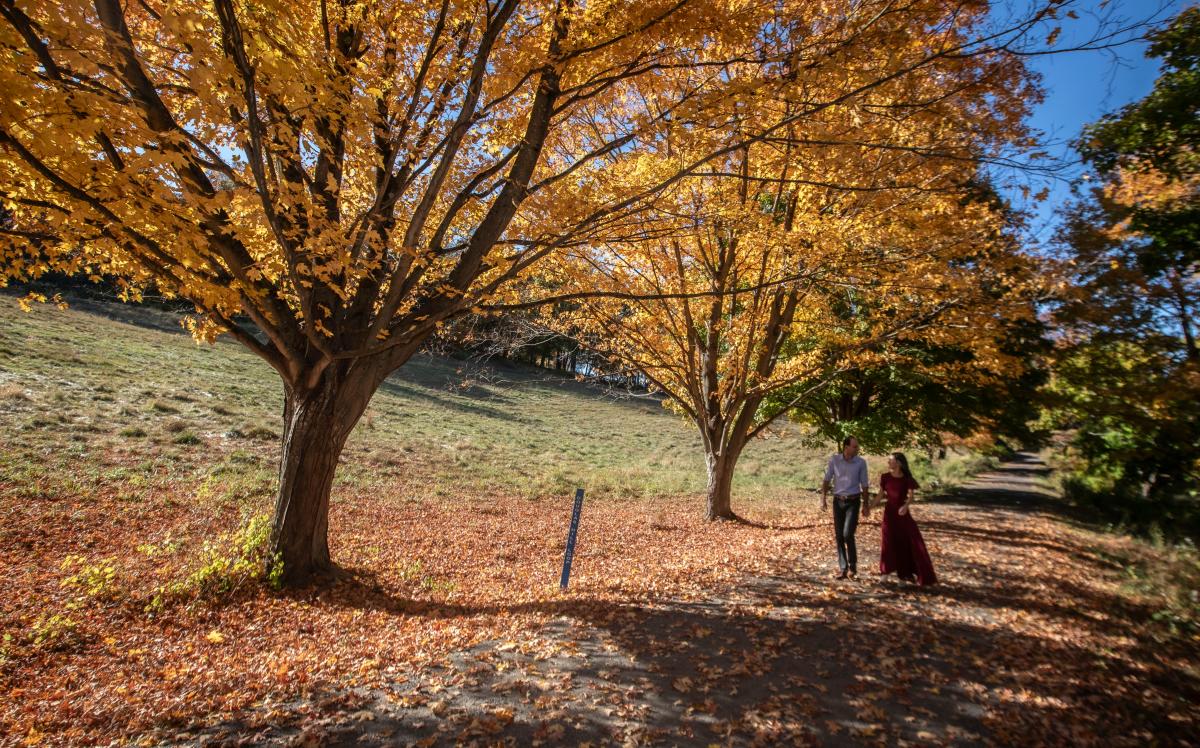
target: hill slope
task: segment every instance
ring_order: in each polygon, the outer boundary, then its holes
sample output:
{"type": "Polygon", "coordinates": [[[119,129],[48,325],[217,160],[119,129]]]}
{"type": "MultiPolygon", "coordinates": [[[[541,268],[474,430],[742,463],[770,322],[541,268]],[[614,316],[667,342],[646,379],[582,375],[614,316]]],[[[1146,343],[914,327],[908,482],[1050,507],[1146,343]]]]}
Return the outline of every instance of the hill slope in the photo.
{"type": "MultiPolygon", "coordinates": [[[[530,497],[567,495],[580,484],[592,495],[639,497],[703,492],[706,474],[697,433],[654,398],[633,396],[574,381],[540,369],[501,362],[492,366],[421,354],[384,383],[352,437],[339,475],[339,485],[368,483],[397,476],[420,477],[431,494],[507,492],[530,497]]],[[[110,451],[199,467],[247,451],[272,470],[283,398],[278,378],[267,365],[232,341],[199,346],[180,330],[176,316],[159,310],[76,300],[68,311],[45,306],[23,314],[11,296],[0,296],[0,429],[22,435],[13,446],[27,461],[44,462],[47,452],[75,463],[83,452],[110,451]]],[[[794,428],[751,444],[739,466],[734,501],[795,496],[818,483],[823,455],[803,445],[794,428]]]]}

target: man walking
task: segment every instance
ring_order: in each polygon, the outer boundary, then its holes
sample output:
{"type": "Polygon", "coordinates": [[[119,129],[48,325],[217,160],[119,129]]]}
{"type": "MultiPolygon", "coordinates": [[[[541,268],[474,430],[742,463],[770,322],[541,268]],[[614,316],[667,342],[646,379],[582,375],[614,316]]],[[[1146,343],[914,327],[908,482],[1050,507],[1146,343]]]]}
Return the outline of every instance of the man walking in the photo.
{"type": "Polygon", "coordinates": [[[869,515],[869,488],[867,462],[858,454],[859,448],[857,438],[850,436],[843,441],[841,452],[832,456],[828,463],[822,487],[821,510],[826,511],[828,504],[828,493],[832,489],[834,496],[833,515],[840,573],[836,577],[844,580],[849,573],[852,579],[857,577],[857,558],[855,536],[861,506],[864,517],[869,515]]]}

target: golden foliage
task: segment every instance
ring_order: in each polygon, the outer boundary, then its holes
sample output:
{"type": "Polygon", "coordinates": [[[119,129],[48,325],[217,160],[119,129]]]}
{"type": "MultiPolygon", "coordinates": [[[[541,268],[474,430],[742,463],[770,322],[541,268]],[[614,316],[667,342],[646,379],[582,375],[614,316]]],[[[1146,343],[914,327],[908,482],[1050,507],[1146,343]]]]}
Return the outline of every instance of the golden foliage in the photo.
{"type": "MultiPolygon", "coordinates": [[[[970,364],[939,364],[929,373],[946,377],[987,377],[1011,372],[1021,364],[998,347],[1005,322],[1032,314],[1033,262],[1017,248],[1005,208],[989,187],[979,165],[1026,136],[1018,120],[1028,96],[1024,69],[1009,58],[950,62],[896,78],[837,105],[795,116],[805,105],[790,97],[740,99],[692,140],[709,139],[699,150],[723,153],[653,197],[643,212],[620,223],[539,275],[537,293],[549,282],[572,307],[550,319],[622,364],[637,368],[701,429],[712,465],[724,459],[735,461],[745,443],[796,403],[848,368],[884,366],[933,367],[901,355],[901,341],[962,348],[972,353],[970,364]],[[744,133],[772,132],[747,144],[744,133]]],[[[845,81],[828,79],[829,69],[786,71],[794,87],[820,99],[845,81]]],[[[637,166],[643,170],[670,172],[673,152],[645,155],[637,166]]],[[[854,68],[858,58],[842,57],[834,68],[854,68]]],[[[885,77],[879,69],[869,69],[868,78],[885,77]]],[[[921,37],[914,44],[946,43],[921,37]]]]}
{"type": "Polygon", "coordinates": [[[291,381],[332,361],[394,351],[393,366],[443,321],[502,295],[539,260],[612,236],[685,175],[721,162],[741,143],[787,137],[844,139],[848,129],[896,120],[885,150],[869,142],[804,150],[804,178],[824,182],[848,166],[876,169],[924,146],[923,133],[963,158],[980,144],[1010,140],[1029,93],[1019,61],[999,48],[970,45],[987,6],[924,0],[894,10],[885,3],[613,2],[589,3],[342,2],[317,13],[290,3],[191,0],[129,4],[37,0],[5,7],[0,33],[0,87],[9,95],[0,108],[0,183],[13,226],[0,244],[4,278],[31,278],[49,270],[112,276],[191,300],[208,323],[195,329],[207,340],[216,327],[236,334],[291,381]],[[246,314],[268,342],[240,333],[231,320],[246,314]],[[949,107],[973,121],[967,132],[945,116],[949,107]],[[954,91],[955,104],[929,98],[954,91]],[[984,95],[1007,91],[999,106],[984,95]]]}

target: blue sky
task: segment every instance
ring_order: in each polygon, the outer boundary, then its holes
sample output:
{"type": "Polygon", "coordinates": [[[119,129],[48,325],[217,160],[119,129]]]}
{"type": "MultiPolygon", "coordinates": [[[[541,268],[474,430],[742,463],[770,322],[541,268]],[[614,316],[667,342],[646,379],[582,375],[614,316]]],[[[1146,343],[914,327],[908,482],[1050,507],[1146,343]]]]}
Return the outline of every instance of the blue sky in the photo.
{"type": "MultiPolygon", "coordinates": [[[[1082,171],[1073,152],[1066,144],[1078,135],[1083,125],[1144,96],[1150,91],[1159,71],[1159,61],[1145,58],[1146,42],[1137,41],[1111,50],[1069,52],[1032,58],[1029,65],[1044,77],[1045,101],[1035,108],[1029,123],[1045,135],[1049,153],[1058,158],[1070,158],[1074,163],[1063,176],[1076,179],[1082,171]]],[[[1079,19],[1063,19],[1061,36],[1055,47],[1068,47],[1087,39],[1102,19],[1158,19],[1157,26],[1196,0],[1080,0],[1072,5],[1079,19]]],[[[1040,205],[1024,200],[1015,189],[1008,192],[1014,203],[1029,210],[1033,215],[1029,229],[1031,241],[1040,243],[1051,239],[1054,226],[1054,209],[1070,198],[1070,184],[1062,179],[1027,179],[1035,192],[1042,187],[1050,188],[1050,197],[1040,205]]]]}

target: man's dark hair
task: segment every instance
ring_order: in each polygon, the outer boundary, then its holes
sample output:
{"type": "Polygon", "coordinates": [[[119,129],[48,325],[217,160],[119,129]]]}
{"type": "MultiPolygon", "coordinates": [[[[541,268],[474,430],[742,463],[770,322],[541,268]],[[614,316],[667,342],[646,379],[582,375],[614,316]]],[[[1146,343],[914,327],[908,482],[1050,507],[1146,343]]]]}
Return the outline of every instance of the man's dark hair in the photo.
{"type": "Polygon", "coordinates": [[[845,437],[842,443],[842,448],[849,446],[852,441],[857,441],[856,437],[852,435],[845,437]]]}

